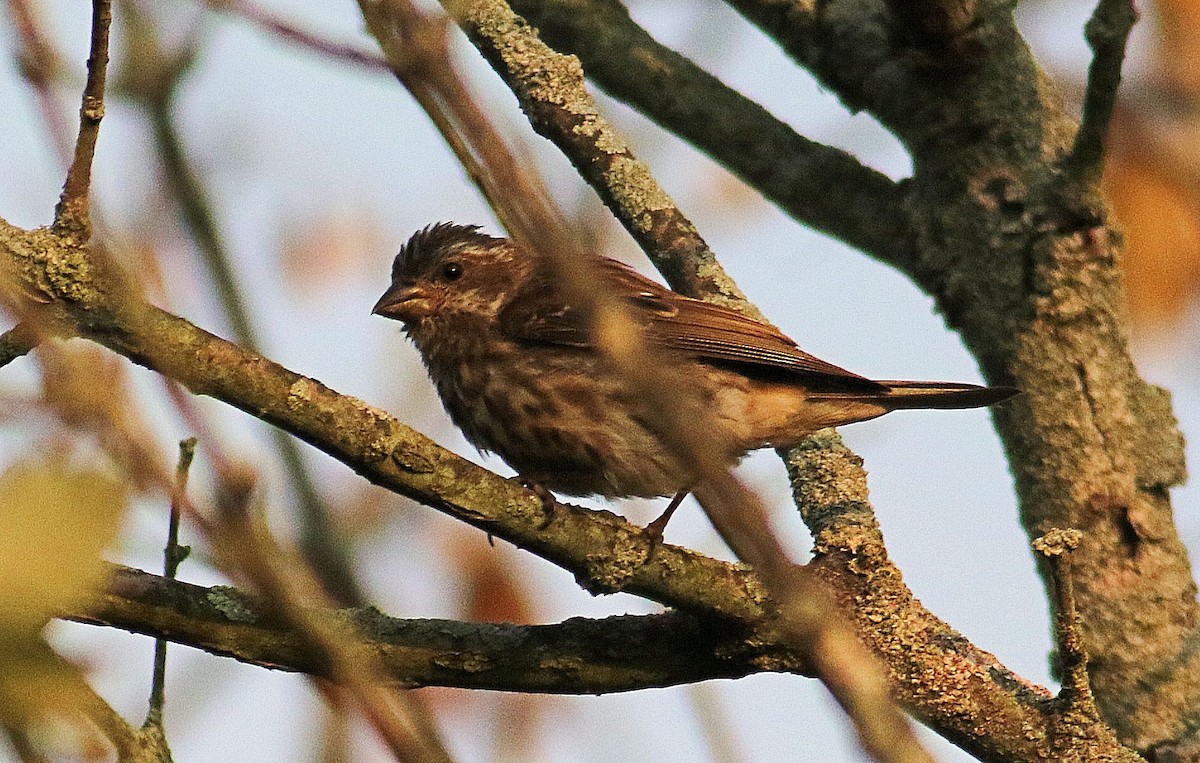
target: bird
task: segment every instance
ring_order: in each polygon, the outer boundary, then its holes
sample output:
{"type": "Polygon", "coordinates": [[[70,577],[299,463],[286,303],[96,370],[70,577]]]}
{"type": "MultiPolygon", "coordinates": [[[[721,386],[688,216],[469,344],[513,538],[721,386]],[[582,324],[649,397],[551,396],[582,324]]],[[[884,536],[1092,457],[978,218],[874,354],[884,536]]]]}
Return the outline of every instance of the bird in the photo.
{"type": "MultiPolygon", "coordinates": [[[[450,419],[478,450],[498,454],[531,488],[571,496],[672,498],[666,510],[646,528],[660,539],[668,519],[698,479],[687,459],[667,445],[647,416],[643,405],[593,344],[586,306],[574,304],[549,256],[509,239],[485,234],[479,226],[441,222],[416,231],[394,257],[390,284],[371,313],[399,321],[418,351],[450,419]]],[[[872,380],[810,355],[781,332],[736,310],[676,293],[615,260],[596,255],[596,276],[643,330],[646,350],[671,361],[679,372],[678,401],[683,415],[702,416],[713,445],[731,467],[753,449],[794,446],[819,429],[868,420],[898,409],[956,409],[989,406],[1018,394],[1016,388],[947,382],[872,380]]]]}

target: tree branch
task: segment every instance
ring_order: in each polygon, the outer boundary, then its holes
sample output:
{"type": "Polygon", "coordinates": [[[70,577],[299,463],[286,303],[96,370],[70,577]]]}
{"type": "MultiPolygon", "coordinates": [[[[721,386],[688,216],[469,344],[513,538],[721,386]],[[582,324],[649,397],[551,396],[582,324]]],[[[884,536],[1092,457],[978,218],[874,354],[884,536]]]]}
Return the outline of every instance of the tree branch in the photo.
{"type": "Polygon", "coordinates": [[[109,31],[112,19],[111,0],[93,0],[90,50],[87,65],[88,74],[80,109],[80,125],[72,160],[55,213],[55,229],[61,234],[71,236],[83,244],[91,237],[89,202],[92,164],[101,121],[105,110],[104,96],[108,58],[109,31]]]}
{"type": "Polygon", "coordinates": [[[517,97],[534,130],[556,144],[644,250],[674,289],[694,297],[714,298],[758,315],[720,266],[698,232],[599,111],[585,85],[582,69],[577,59],[557,53],[541,41],[534,29],[504,3],[472,0],[449,0],[445,3],[464,31],[517,97]]]}
{"type": "Polygon", "coordinates": [[[888,262],[910,258],[898,188],[887,176],[864,166],[849,153],[804,138],[761,106],[732,89],[682,55],[660,44],[633,21],[623,4],[598,0],[514,0],[512,6],[534,24],[552,47],[581,57],[585,75],[614,97],[629,104],[663,127],[695,145],[795,219],[888,262]]]}
{"type": "Polygon", "coordinates": [[[1081,121],[1067,165],[1068,169],[1083,187],[1092,188],[1098,183],[1103,170],[1105,142],[1116,101],[1127,41],[1138,14],[1131,0],[1100,0],[1085,27],[1085,36],[1093,52],[1084,99],[1081,121]]]}
{"type": "MultiPolygon", "coordinates": [[[[803,672],[803,665],[779,649],[751,647],[735,625],[682,613],[597,619],[573,618],[560,624],[535,626],[389,618],[372,608],[339,610],[335,615],[363,637],[357,648],[377,653],[391,680],[405,687],[438,686],[528,692],[598,694],[676,685],[717,678],[735,678],[766,670],[803,672]]],[[[116,627],[178,643],[270,669],[325,675],[328,668],[307,645],[307,639],[271,615],[272,608],[243,592],[227,587],[206,588],[115,565],[106,591],[63,617],[80,622],[116,627]]]]}

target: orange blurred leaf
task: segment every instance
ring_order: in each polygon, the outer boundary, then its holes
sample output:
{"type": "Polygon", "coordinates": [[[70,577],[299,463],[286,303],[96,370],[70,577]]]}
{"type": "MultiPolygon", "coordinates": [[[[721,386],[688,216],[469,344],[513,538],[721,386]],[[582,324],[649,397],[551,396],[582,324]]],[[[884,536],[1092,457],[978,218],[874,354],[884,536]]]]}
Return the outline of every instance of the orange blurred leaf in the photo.
{"type": "Polygon", "coordinates": [[[1179,321],[1200,290],[1200,206],[1194,190],[1179,182],[1176,176],[1147,158],[1144,153],[1118,152],[1111,157],[1105,174],[1105,188],[1117,219],[1126,236],[1125,266],[1131,311],[1135,325],[1150,329],[1166,327],[1179,321]]]}

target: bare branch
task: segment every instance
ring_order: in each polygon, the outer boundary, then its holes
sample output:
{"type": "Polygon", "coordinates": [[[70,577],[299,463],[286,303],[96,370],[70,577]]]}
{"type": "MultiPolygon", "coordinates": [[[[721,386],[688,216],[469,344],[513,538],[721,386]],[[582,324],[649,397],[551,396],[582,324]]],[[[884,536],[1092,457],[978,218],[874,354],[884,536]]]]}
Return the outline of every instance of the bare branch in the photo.
{"type": "MultiPolygon", "coordinates": [[[[164,578],[174,581],[178,567],[190,552],[190,548],[180,546],[178,540],[181,515],[187,499],[187,485],[191,463],[195,455],[196,439],[190,438],[179,443],[179,457],[170,504],[167,539],[164,551],[164,578]]],[[[156,641],[149,707],[144,726],[162,726],[165,696],[166,655],[167,641],[159,637],[156,641]]]]}
{"type": "Polygon", "coordinates": [[[1117,98],[1126,46],[1130,32],[1138,16],[1132,0],[1099,0],[1095,10],[1085,27],[1085,36],[1094,54],[1089,69],[1081,121],[1067,165],[1068,169],[1086,189],[1092,189],[1099,180],[1103,169],[1105,142],[1117,98]]]}
{"type": "Polygon", "coordinates": [[[92,165],[100,125],[105,109],[104,99],[108,58],[109,33],[112,17],[111,0],[93,0],[90,50],[87,65],[88,75],[80,109],[80,125],[72,160],[55,213],[54,230],[81,243],[88,241],[91,235],[89,200],[92,165]]]}

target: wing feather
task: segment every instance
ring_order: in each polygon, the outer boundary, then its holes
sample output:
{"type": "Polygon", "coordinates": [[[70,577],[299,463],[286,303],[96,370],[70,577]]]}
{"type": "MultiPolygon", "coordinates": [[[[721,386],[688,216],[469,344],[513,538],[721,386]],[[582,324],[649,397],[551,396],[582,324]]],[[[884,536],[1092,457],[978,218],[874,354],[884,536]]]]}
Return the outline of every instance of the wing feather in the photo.
{"type": "MultiPolygon", "coordinates": [[[[658,346],[704,359],[783,369],[801,373],[859,381],[874,386],[874,382],[816,357],[800,349],[793,340],[775,329],[728,308],[679,295],[646,278],[619,262],[605,258],[601,262],[601,274],[618,294],[627,295],[627,304],[634,318],[645,327],[648,340],[658,346]]],[[[585,348],[591,346],[586,324],[580,311],[564,303],[550,281],[543,279],[531,284],[508,304],[499,317],[501,329],[506,336],[522,341],[565,345],[585,348]]]]}

